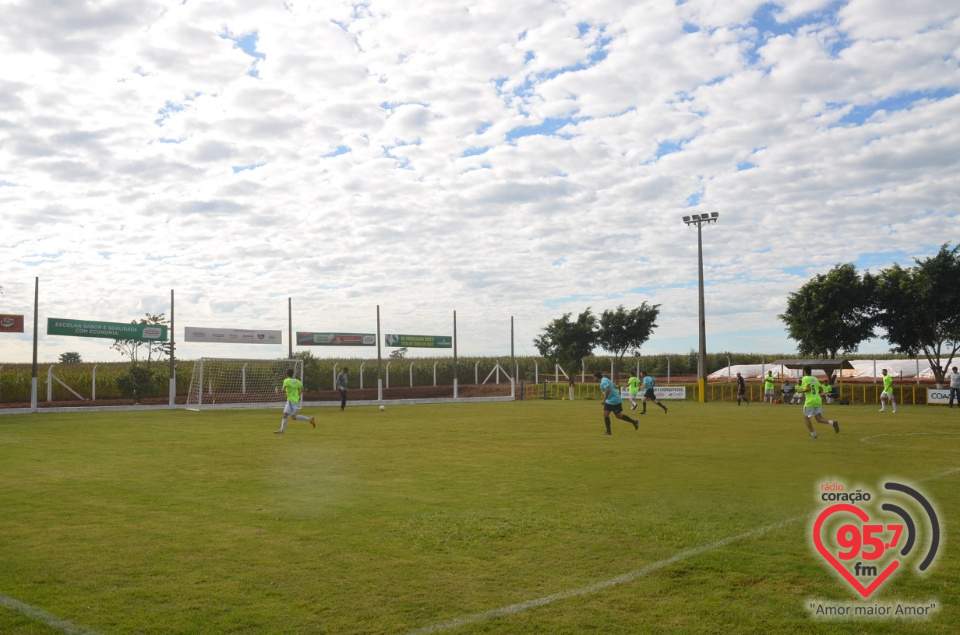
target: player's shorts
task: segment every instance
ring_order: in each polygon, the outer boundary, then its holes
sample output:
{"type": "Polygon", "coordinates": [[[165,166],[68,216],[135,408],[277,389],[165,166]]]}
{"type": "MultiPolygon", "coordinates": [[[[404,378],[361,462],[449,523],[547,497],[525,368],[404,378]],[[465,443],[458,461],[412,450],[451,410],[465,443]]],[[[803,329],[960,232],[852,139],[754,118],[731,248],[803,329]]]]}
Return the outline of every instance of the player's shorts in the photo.
{"type": "Polygon", "coordinates": [[[746,390],[745,387],[739,387],[737,391],[737,395],[741,396],[746,394],[746,390]]]}
{"type": "Polygon", "coordinates": [[[655,393],[653,389],[649,389],[644,392],[643,397],[645,399],[656,400],[657,398],[655,393]]]}
{"type": "Polygon", "coordinates": [[[623,403],[611,404],[604,402],[603,405],[603,410],[606,412],[621,413],[623,410],[623,403]]]}
{"type": "Polygon", "coordinates": [[[891,402],[894,398],[894,397],[893,393],[889,393],[883,392],[879,395],[881,400],[887,399],[885,400],[891,400],[891,402]]]}
{"type": "Polygon", "coordinates": [[[283,411],[285,415],[295,416],[297,413],[301,404],[299,402],[295,402],[287,401],[283,411]]]}
{"type": "Polygon", "coordinates": [[[814,417],[818,415],[823,416],[822,407],[806,407],[806,405],[803,409],[803,413],[804,417],[809,418],[814,417]]]}
{"type": "Polygon", "coordinates": [[[766,389],[765,387],[764,392],[764,394],[767,395],[773,395],[775,391],[771,388],[772,389],[766,389]]]}

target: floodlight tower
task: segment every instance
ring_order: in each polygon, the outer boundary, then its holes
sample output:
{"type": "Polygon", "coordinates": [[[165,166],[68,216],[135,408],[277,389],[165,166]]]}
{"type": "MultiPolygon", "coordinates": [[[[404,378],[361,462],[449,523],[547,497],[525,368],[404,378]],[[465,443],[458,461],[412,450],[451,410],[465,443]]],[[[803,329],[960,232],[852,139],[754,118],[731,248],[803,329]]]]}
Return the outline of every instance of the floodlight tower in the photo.
{"type": "Polygon", "coordinates": [[[705,391],[707,374],[706,369],[706,346],[705,323],[704,286],[702,239],[702,225],[718,222],[719,212],[714,212],[707,214],[697,214],[682,217],[687,226],[696,225],[697,229],[698,243],[699,294],[699,349],[698,372],[699,401],[702,403],[706,401],[705,391]]]}

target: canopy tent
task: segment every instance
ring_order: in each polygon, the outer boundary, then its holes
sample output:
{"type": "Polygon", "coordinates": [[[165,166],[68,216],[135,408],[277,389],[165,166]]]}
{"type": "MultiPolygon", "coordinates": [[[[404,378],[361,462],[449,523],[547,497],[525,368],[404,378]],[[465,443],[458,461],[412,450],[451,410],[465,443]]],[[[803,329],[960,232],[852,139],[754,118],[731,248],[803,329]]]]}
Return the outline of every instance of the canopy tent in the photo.
{"type": "Polygon", "coordinates": [[[732,365],[717,370],[707,376],[709,381],[732,381],[738,372],[748,379],[759,379],[767,370],[771,370],[779,379],[787,375],[798,379],[802,374],[802,366],[810,364],[816,377],[828,377],[840,370],[842,380],[850,378],[879,380],[882,376],[881,370],[885,368],[891,374],[898,378],[918,378],[931,379],[935,376],[928,360],[918,359],[881,360],[869,359],[848,360],[810,359],[785,359],[763,364],[748,364],[732,365]]]}

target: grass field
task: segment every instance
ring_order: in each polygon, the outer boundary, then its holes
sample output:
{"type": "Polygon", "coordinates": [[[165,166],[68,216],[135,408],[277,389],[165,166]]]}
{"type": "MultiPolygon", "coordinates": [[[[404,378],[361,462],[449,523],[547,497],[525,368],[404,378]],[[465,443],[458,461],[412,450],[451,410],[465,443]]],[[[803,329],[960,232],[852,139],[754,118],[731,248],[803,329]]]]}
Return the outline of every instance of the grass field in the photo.
{"type": "Polygon", "coordinates": [[[667,415],[651,406],[638,431],[615,419],[613,436],[605,436],[598,402],[524,402],[347,408],[316,408],[317,428],[295,421],[283,437],[271,433],[279,424],[278,410],[52,413],[0,416],[0,633],[50,634],[193,633],[953,633],[960,631],[960,560],[952,540],[960,521],[960,413],[942,407],[904,407],[896,416],[865,406],[826,406],[826,414],[841,421],[841,434],[818,424],[819,440],[809,440],[798,407],[675,402],[667,415]],[[858,597],[812,549],[810,537],[820,484],[835,481],[874,489],[886,477],[914,483],[935,502],[944,534],[938,559],[923,577],[913,565],[894,576],[864,604],[937,601],[937,612],[928,619],[821,620],[810,615],[810,602],[856,603],[858,597]]]}

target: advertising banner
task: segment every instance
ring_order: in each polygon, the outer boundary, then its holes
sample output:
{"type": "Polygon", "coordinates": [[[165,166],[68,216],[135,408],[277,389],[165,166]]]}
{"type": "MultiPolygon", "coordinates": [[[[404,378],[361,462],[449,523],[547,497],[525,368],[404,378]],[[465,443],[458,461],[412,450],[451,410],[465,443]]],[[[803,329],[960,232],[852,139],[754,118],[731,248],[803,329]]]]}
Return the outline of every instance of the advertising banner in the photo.
{"type": "Polygon", "coordinates": [[[296,344],[300,346],[376,346],[376,334],[348,333],[326,333],[304,332],[296,332],[296,344]]]}
{"type": "Polygon", "coordinates": [[[167,341],[167,325],[150,325],[65,319],[59,318],[47,318],[47,335],[55,335],[148,341],[167,341]]]}
{"type": "MultiPolygon", "coordinates": [[[[686,398],[686,386],[654,386],[654,392],[658,399],[677,399],[682,400],[686,398]]],[[[629,398],[629,387],[623,386],[620,390],[622,398],[627,399],[629,398]]],[[[639,395],[642,396],[642,391],[639,395]]]]}
{"type": "Polygon", "coordinates": [[[423,348],[452,348],[452,336],[403,335],[401,334],[385,334],[385,346],[390,347],[423,348]]]}
{"type": "Polygon", "coordinates": [[[24,315],[16,315],[0,314],[0,332],[24,333],[24,315]]]}
{"type": "Polygon", "coordinates": [[[944,388],[940,389],[934,388],[927,388],[927,404],[949,405],[950,388],[944,388]]]}
{"type": "Polygon", "coordinates": [[[193,327],[187,326],[185,330],[184,340],[188,342],[206,342],[236,344],[282,344],[282,331],[276,330],[236,329],[193,327]]]}

